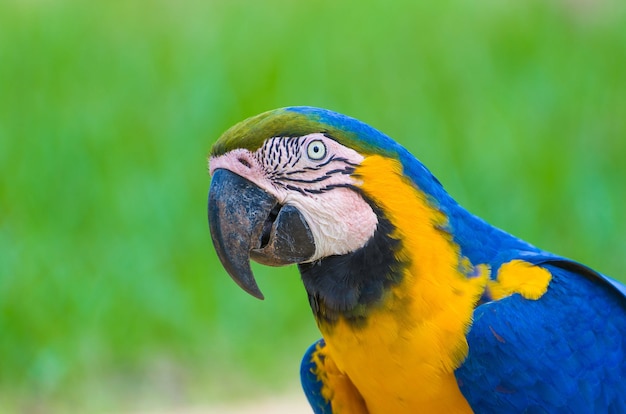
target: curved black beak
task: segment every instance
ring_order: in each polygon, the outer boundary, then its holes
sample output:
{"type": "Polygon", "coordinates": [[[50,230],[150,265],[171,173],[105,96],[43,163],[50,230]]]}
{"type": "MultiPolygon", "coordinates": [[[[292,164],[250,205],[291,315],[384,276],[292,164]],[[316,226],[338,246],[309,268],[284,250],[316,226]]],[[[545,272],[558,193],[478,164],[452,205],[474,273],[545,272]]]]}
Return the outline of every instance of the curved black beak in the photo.
{"type": "Polygon", "coordinates": [[[277,266],[304,262],[311,258],[315,252],[314,238],[309,227],[301,213],[293,206],[281,206],[273,196],[246,179],[228,170],[218,169],[213,173],[208,200],[208,215],[210,230],[214,246],[222,265],[237,284],[248,293],[260,299],[264,298],[254,278],[250,265],[250,258],[262,264],[277,266]]]}

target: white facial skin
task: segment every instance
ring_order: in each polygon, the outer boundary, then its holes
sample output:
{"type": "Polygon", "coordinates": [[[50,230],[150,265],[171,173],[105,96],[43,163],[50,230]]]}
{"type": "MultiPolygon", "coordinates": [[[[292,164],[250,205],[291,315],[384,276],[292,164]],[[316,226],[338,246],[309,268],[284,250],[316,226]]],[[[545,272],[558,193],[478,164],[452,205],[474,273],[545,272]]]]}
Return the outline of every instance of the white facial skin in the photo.
{"type": "Polygon", "coordinates": [[[216,169],[226,169],[247,179],[272,195],[283,205],[290,205],[295,207],[301,212],[310,228],[315,240],[316,253],[309,261],[314,261],[330,255],[340,255],[352,252],[363,246],[373,235],[377,226],[377,217],[368,203],[349,186],[356,186],[359,182],[350,175],[364,158],[355,151],[342,145],[320,133],[315,133],[300,137],[277,137],[266,140],[262,146],[254,152],[244,149],[237,149],[220,156],[210,158],[209,163],[211,176],[216,169]]]}

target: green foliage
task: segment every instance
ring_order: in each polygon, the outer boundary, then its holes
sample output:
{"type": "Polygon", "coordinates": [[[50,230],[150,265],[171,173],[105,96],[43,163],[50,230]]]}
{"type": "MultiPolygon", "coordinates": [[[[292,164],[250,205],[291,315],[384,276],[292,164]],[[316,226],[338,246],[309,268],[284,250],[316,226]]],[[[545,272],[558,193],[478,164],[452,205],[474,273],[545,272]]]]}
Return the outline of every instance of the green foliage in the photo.
{"type": "Polygon", "coordinates": [[[206,221],[206,157],[214,140],[229,126],[258,112],[289,105],[319,105],[359,118],[402,142],[435,172],[453,196],[471,210],[495,224],[546,249],[571,257],[624,280],[626,177],[626,14],[620,1],[579,2],[571,0],[504,2],[319,1],[105,2],[10,0],[0,3],[0,404],[21,411],[73,408],[74,413],[150,403],[154,405],[261,393],[269,383],[295,387],[300,354],[318,335],[295,269],[254,268],[267,299],[262,303],[242,293],[221,268],[212,249],[206,221]]]}

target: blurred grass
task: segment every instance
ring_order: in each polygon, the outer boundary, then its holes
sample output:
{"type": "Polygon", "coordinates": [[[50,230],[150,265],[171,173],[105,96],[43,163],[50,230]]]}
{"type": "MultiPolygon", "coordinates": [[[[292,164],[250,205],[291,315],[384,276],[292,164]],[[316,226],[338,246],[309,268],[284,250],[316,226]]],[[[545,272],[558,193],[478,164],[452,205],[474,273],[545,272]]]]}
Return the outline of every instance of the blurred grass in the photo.
{"type": "Polygon", "coordinates": [[[318,335],[295,269],[254,268],[268,300],[259,302],[241,292],[221,268],[212,249],[205,216],[206,195],[209,183],[205,158],[212,142],[232,123],[273,107],[302,104],[326,107],[360,118],[402,142],[437,174],[451,194],[475,214],[542,247],[581,261],[625,281],[626,212],[626,13],[621,1],[436,2],[272,1],[105,2],[10,0],[0,3],[0,406],[15,412],[98,411],[244,397],[283,387],[296,387],[300,354],[318,335]]]}

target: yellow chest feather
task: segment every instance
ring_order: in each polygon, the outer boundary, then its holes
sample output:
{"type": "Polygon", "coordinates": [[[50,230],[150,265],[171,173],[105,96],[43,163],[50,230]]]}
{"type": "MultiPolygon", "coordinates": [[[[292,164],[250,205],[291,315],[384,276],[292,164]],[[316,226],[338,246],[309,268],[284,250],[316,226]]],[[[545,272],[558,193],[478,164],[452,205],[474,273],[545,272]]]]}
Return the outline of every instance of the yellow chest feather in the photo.
{"type": "MultiPolygon", "coordinates": [[[[403,289],[404,283],[395,289],[386,301],[386,306],[371,313],[365,326],[354,327],[342,320],[330,328],[321,326],[326,342],[325,353],[332,358],[339,371],[347,375],[364,400],[369,414],[386,413],[436,413],[447,412],[462,413],[472,412],[459,390],[453,371],[458,367],[467,353],[465,334],[470,317],[459,318],[460,309],[454,312],[434,312],[428,320],[415,317],[419,303],[410,299],[411,293],[403,289]]],[[[466,289],[468,302],[475,301],[473,289],[466,289]]],[[[338,414],[354,413],[349,409],[338,414]]]]}

